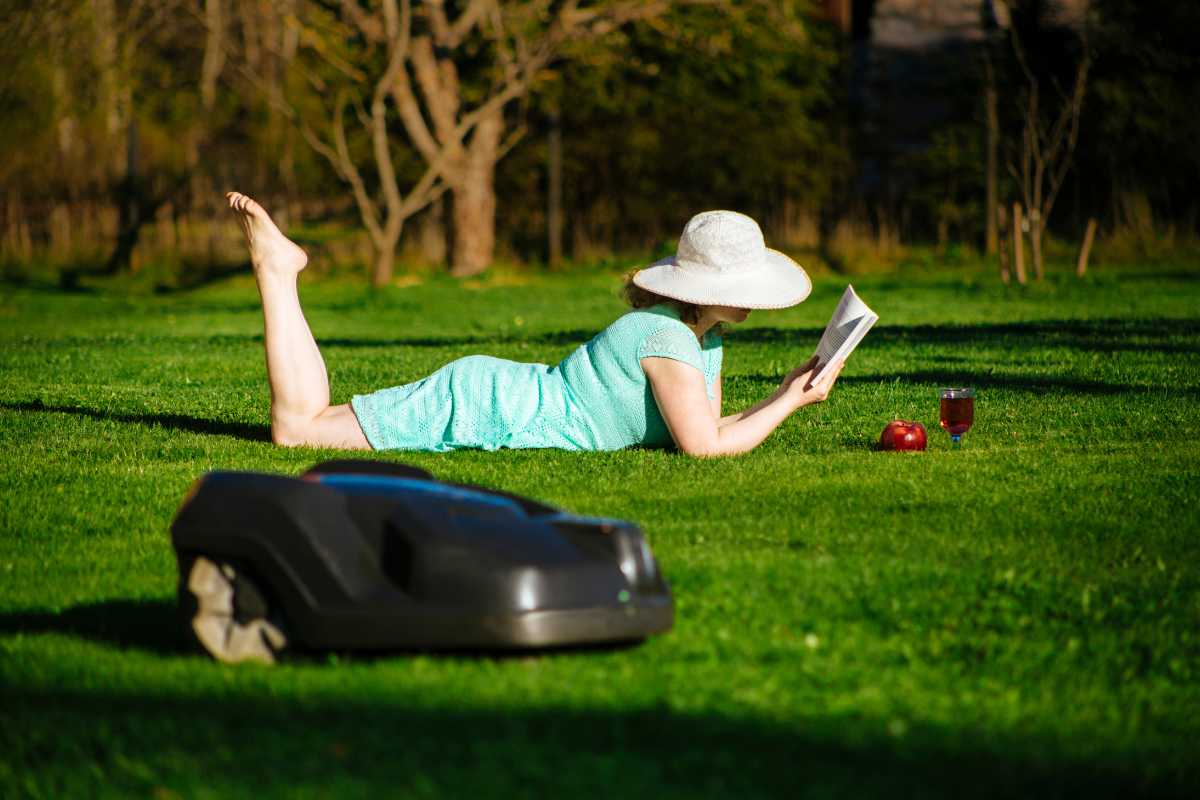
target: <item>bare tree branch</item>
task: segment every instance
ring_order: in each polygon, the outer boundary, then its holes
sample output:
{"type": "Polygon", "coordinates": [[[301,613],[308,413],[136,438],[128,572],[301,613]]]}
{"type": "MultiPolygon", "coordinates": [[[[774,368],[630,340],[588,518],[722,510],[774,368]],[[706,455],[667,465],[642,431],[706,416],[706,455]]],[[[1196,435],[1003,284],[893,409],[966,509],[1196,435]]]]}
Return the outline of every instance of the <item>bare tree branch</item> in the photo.
{"type": "Polygon", "coordinates": [[[444,147],[456,138],[456,118],[459,102],[457,91],[450,93],[450,87],[444,86],[442,73],[435,55],[432,40],[427,36],[417,36],[413,38],[411,58],[414,73],[428,112],[434,126],[434,131],[440,144],[444,147]]]}
{"type": "Polygon", "coordinates": [[[344,93],[339,93],[335,106],[334,118],[331,123],[331,131],[334,138],[338,160],[338,168],[341,175],[351,186],[357,203],[361,211],[364,223],[373,239],[379,240],[383,234],[375,205],[367,191],[360,173],[351,156],[345,134],[344,117],[343,111],[345,103],[344,93]]]}
{"type": "Polygon", "coordinates": [[[439,47],[453,49],[459,46],[465,37],[480,21],[490,9],[500,7],[496,0],[470,0],[467,6],[452,23],[448,19],[444,5],[444,0],[425,0],[424,5],[428,14],[435,41],[439,47]]]}
{"type": "Polygon", "coordinates": [[[384,24],[379,20],[378,16],[371,14],[361,7],[356,0],[342,0],[340,7],[343,15],[352,22],[354,26],[368,42],[379,44],[386,42],[390,38],[386,33],[384,24]]]}
{"type": "Polygon", "coordinates": [[[419,103],[414,92],[406,69],[402,68],[397,74],[391,88],[394,102],[404,127],[416,149],[428,162],[438,157],[440,148],[429,129],[421,112],[419,103]]]}

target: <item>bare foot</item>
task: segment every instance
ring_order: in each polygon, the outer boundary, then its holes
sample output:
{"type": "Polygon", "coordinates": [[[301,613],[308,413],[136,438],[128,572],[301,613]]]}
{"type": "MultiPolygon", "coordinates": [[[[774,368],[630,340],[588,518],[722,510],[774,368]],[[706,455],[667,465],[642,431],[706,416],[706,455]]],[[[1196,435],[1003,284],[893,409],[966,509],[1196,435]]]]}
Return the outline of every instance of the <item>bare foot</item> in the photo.
{"type": "Polygon", "coordinates": [[[270,275],[280,277],[293,277],[306,266],[308,258],[306,253],[280,231],[263,207],[247,195],[229,191],[226,196],[230,206],[237,212],[239,221],[246,238],[254,271],[258,275],[270,275]]]}

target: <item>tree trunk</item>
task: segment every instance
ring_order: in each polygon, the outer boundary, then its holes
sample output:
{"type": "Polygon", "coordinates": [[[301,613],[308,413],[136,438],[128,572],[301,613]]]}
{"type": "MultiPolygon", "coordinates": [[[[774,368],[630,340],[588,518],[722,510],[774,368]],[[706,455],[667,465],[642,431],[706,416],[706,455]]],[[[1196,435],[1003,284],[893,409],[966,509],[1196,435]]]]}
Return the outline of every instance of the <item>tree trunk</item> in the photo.
{"type": "Polygon", "coordinates": [[[1013,203],[1013,209],[1012,226],[1013,238],[1014,264],[1018,284],[1025,285],[1027,281],[1024,258],[1022,208],[1020,203],[1013,203]]]}
{"type": "Polygon", "coordinates": [[[499,153],[499,140],[504,125],[500,110],[481,119],[478,124],[466,152],[461,177],[452,188],[454,236],[451,273],[457,277],[481,274],[490,264],[494,255],[496,201],[494,187],[495,166],[499,153]]]}
{"type": "Polygon", "coordinates": [[[111,155],[110,168],[113,173],[121,174],[121,149],[115,146],[125,123],[121,111],[119,93],[117,20],[114,0],[92,0],[93,22],[96,36],[94,58],[97,74],[97,104],[102,110],[111,155]]]}
{"type": "Polygon", "coordinates": [[[428,206],[421,218],[418,237],[422,260],[431,265],[445,265],[447,250],[444,204],[444,199],[440,197],[428,206]]]}
{"type": "Polygon", "coordinates": [[[1042,249],[1044,229],[1041,223],[1041,219],[1036,209],[1032,209],[1029,214],[1030,239],[1035,278],[1040,283],[1044,277],[1043,258],[1042,249]]]}
{"type": "MultiPolygon", "coordinates": [[[[294,125],[285,125],[283,131],[283,139],[280,149],[278,171],[286,196],[281,206],[286,210],[289,219],[297,219],[301,217],[299,202],[300,191],[295,162],[295,147],[297,134],[294,125]]],[[[281,104],[285,100],[287,79],[299,45],[299,26],[288,24],[286,20],[296,13],[296,0],[283,0],[277,6],[277,12],[280,16],[282,29],[279,59],[278,100],[281,104]]]]}
{"type": "Polygon", "coordinates": [[[1004,206],[997,205],[995,217],[993,221],[997,232],[997,241],[1001,280],[1005,284],[1009,284],[1011,275],[1009,253],[1007,243],[1007,216],[1004,206]]]}
{"type": "Polygon", "coordinates": [[[383,288],[392,282],[394,271],[395,254],[399,238],[399,230],[390,240],[387,235],[372,239],[373,261],[371,271],[371,277],[372,285],[376,288],[383,288]]]}
{"type": "Polygon", "coordinates": [[[551,117],[548,139],[547,234],[548,265],[556,268],[562,262],[563,248],[562,164],[562,138],[559,116],[556,114],[551,117]]]}
{"type": "Polygon", "coordinates": [[[133,252],[138,243],[142,226],[144,222],[142,188],[139,163],[140,143],[136,120],[130,119],[127,131],[126,164],[126,175],[118,186],[117,199],[119,214],[117,241],[104,270],[108,274],[129,271],[132,263],[133,252]]]}
{"type": "Polygon", "coordinates": [[[990,255],[997,252],[999,240],[997,225],[998,199],[997,179],[999,138],[998,98],[990,61],[988,61],[988,83],[985,93],[986,117],[987,122],[986,139],[986,253],[990,255]]]}
{"type": "Polygon", "coordinates": [[[1097,226],[1097,222],[1094,217],[1089,219],[1084,239],[1077,262],[1076,273],[1078,277],[1083,277],[1086,272],[1091,249],[1093,244],[1097,226]]]}
{"type": "Polygon", "coordinates": [[[215,106],[218,80],[224,65],[225,56],[223,0],[205,0],[205,15],[206,35],[201,74],[201,95],[203,108],[210,113],[215,106]]]}

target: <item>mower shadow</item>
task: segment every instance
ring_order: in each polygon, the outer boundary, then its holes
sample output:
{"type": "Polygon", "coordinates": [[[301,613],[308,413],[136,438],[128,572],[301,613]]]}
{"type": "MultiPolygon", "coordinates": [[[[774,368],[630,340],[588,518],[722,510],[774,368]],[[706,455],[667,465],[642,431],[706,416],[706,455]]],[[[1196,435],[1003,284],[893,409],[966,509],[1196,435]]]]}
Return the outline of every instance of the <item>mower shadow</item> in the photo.
{"type": "MultiPolygon", "coordinates": [[[[0,635],[49,633],[76,637],[122,649],[137,649],[162,655],[203,654],[202,650],[187,632],[187,622],[181,618],[178,605],[169,600],[142,600],[123,599],[77,605],[63,610],[31,609],[0,614],[0,635]]],[[[467,648],[451,650],[429,651],[418,648],[336,653],[341,660],[368,663],[397,657],[426,656],[444,660],[470,660],[482,658],[503,661],[542,655],[622,651],[637,647],[642,642],[634,640],[613,643],[574,645],[527,650],[467,648]]],[[[294,664],[316,663],[329,657],[329,651],[288,650],[285,660],[294,664]]]]}
{"type": "MultiPolygon", "coordinates": [[[[199,785],[211,794],[435,796],[705,797],[880,796],[1010,797],[1015,796],[1082,797],[1186,796],[1185,775],[1152,774],[1129,755],[1100,752],[1086,759],[1053,758],[1036,752],[1036,742],[1006,737],[979,740],[962,730],[910,728],[901,741],[888,736],[886,720],[825,713],[789,725],[740,715],[679,712],[664,704],[621,709],[542,706],[507,702],[498,707],[472,707],[469,701],[422,698],[394,683],[368,697],[325,691],[292,698],[276,696],[266,675],[257,690],[232,674],[224,689],[169,695],[160,691],[2,690],[8,720],[25,735],[12,738],[15,760],[27,779],[96,774],[96,780],[130,780],[129,773],[95,774],[95,761],[162,765],[154,781],[175,784],[183,796],[199,785]]],[[[109,781],[107,791],[122,791],[109,781]]]]}
{"type": "Polygon", "coordinates": [[[232,437],[249,441],[271,442],[270,427],[262,424],[227,422],[176,414],[134,413],[107,411],[79,406],[49,405],[39,401],[28,402],[0,402],[0,409],[23,412],[44,413],[59,413],[75,415],[102,421],[112,421],[162,427],[171,430],[232,437]]]}
{"type": "Polygon", "coordinates": [[[124,599],[77,605],[60,611],[45,609],[25,610],[0,614],[0,635],[51,633],[72,636],[125,649],[138,649],[165,655],[176,655],[194,650],[181,622],[176,604],[166,600],[134,600],[124,599]]]}

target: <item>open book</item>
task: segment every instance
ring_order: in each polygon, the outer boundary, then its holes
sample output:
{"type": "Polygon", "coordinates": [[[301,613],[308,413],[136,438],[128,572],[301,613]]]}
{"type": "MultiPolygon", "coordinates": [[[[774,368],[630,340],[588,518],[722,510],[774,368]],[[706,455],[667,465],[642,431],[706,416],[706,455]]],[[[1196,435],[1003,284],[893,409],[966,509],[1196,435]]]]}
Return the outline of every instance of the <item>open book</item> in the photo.
{"type": "Polygon", "coordinates": [[[815,353],[818,358],[817,373],[813,376],[810,385],[820,381],[834,362],[845,360],[854,350],[877,320],[878,316],[858,297],[852,286],[848,285],[837,306],[822,336],[815,353]]]}

